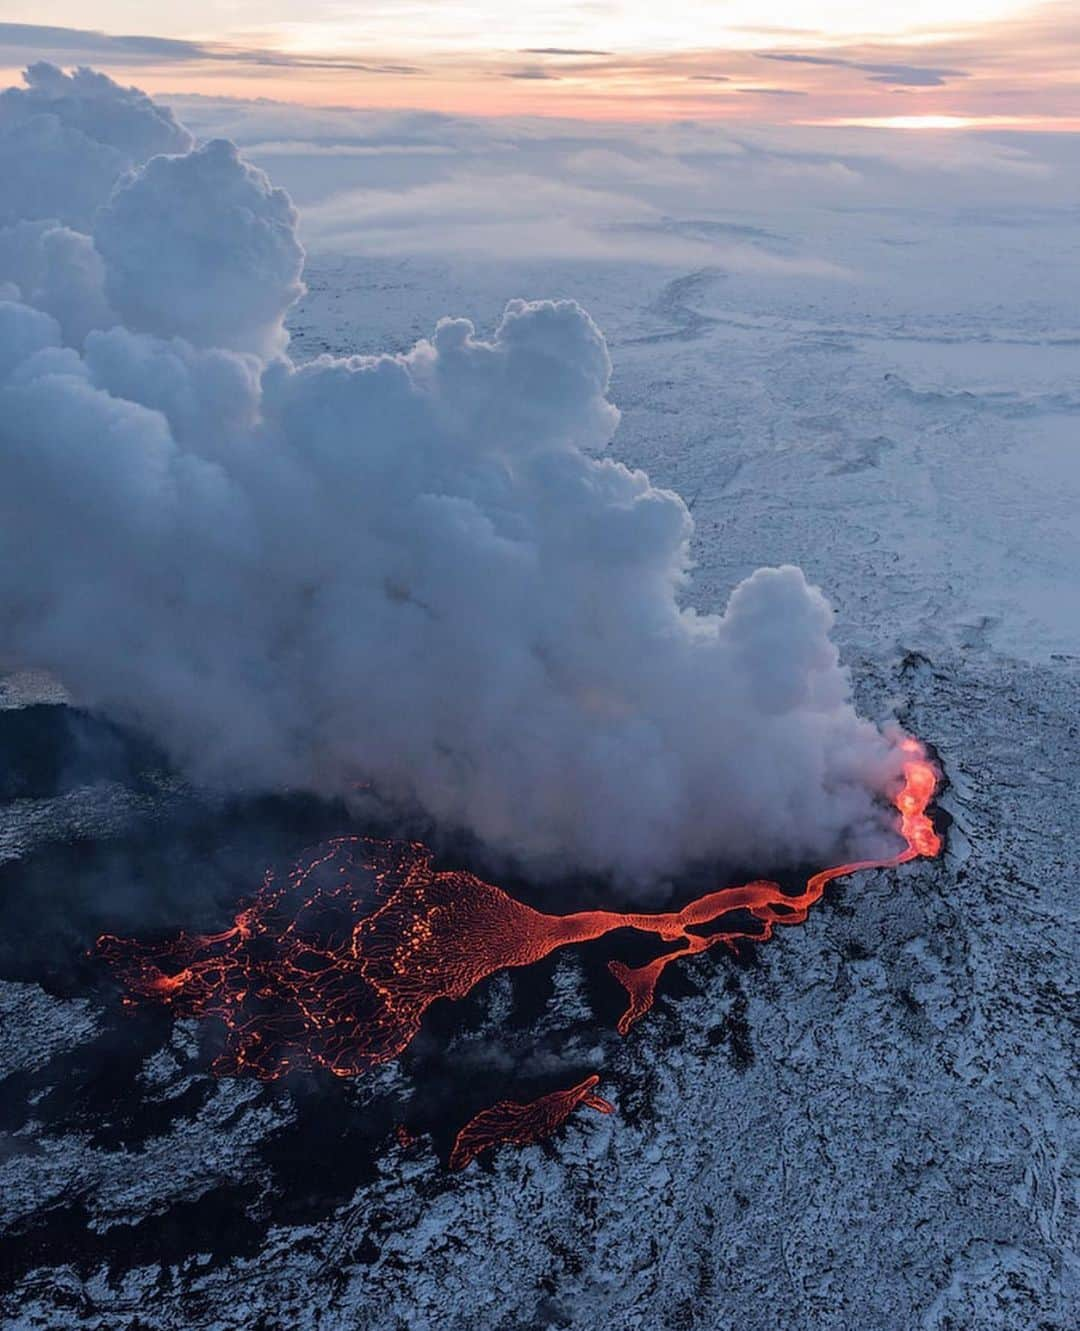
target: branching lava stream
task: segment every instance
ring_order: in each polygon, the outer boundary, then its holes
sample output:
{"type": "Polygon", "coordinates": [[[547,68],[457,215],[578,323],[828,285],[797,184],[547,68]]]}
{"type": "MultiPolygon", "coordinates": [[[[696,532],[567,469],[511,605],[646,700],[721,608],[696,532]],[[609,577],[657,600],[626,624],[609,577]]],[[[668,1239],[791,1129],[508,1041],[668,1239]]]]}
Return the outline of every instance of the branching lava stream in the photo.
{"type": "Polygon", "coordinates": [[[556,1132],[579,1105],[585,1105],[605,1114],[611,1114],[615,1107],[594,1092],[600,1076],[592,1075],[567,1090],[558,1090],[526,1104],[502,1099],[490,1108],[482,1111],[467,1123],[458,1134],[449,1159],[450,1169],[463,1169],[483,1151],[503,1143],[510,1143],[521,1146],[534,1143],[556,1132]]]}
{"type": "MultiPolygon", "coordinates": [[[[276,1078],[294,1067],[322,1067],[341,1077],[353,1077],[402,1052],[416,1036],[427,1008],[438,999],[460,999],[495,971],[534,964],[557,949],[630,927],[679,945],[635,969],[611,960],[610,971],[628,992],[628,1005],[617,1025],[623,1035],[652,1007],[658,979],[669,963],[741,937],[767,941],[777,926],[802,923],[831,880],[861,870],[889,867],[939,852],[940,842],[927,811],[936,789],[937,772],[916,740],[907,739],[902,789],[895,796],[904,848],[891,858],[838,865],[812,875],[800,894],[788,895],[774,881],[756,881],[706,894],[676,912],[646,913],[597,910],[561,915],[543,914],[467,872],[433,870],[431,852],[421,844],[343,837],[324,843],[280,882],[269,875],[254,899],[236,914],[232,927],[213,935],[180,934],[166,941],[145,943],[103,935],[96,944],[129,992],[124,1001],[157,1000],[184,1016],[220,1018],[227,1034],[214,1066],[217,1073],[276,1078]],[[723,920],[737,911],[753,918],[754,925],[723,920]]],[[[472,1121],[479,1128],[461,1149],[470,1159],[494,1139],[536,1140],[548,1122],[556,1127],[591,1093],[592,1081],[523,1106],[506,1101],[472,1121]]]]}

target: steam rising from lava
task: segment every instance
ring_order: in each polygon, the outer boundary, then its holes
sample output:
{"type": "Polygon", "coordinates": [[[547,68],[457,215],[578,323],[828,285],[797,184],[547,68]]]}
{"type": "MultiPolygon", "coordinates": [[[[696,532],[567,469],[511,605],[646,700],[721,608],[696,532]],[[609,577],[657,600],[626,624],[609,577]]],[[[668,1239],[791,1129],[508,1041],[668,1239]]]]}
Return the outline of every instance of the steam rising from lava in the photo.
{"type": "Polygon", "coordinates": [[[231,785],[347,792],[358,782],[538,864],[574,865],[643,880],[700,857],[803,859],[829,856],[845,837],[852,854],[880,854],[887,826],[874,799],[898,780],[905,758],[896,741],[858,718],[830,634],[832,610],[796,567],[761,569],[735,589],[723,616],[685,606],[692,520],[680,497],[600,455],[619,420],[607,393],[611,365],[601,332],[574,302],[512,302],[490,341],[453,319],[404,355],[291,363],[282,319],[300,291],[302,259],[290,200],[222,140],[196,148],[168,111],[98,75],[34,66],[25,89],[0,94],[0,161],[7,183],[0,236],[0,413],[0,649],[9,660],[55,671],[82,702],[144,727],[199,779],[231,785]]]}

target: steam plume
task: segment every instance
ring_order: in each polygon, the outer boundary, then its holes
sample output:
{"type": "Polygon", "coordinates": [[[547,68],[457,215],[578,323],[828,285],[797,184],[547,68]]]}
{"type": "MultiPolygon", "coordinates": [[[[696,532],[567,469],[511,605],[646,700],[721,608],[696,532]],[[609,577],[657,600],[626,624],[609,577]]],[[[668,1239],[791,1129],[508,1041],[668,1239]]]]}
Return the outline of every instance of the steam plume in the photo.
{"type": "Polygon", "coordinates": [[[611,438],[619,413],[606,397],[611,366],[602,334],[575,302],[511,302],[491,340],[449,318],[406,355],[290,362],[282,318],[299,292],[302,259],[290,200],[223,140],[196,147],[167,110],[95,73],[35,65],[24,89],[0,95],[0,173],[11,182],[0,244],[0,386],[0,647],[9,658],[57,672],[80,701],[145,728],[199,779],[233,785],[343,792],[359,780],[518,855],[644,878],[701,856],[823,856],[845,835],[864,845],[881,827],[872,798],[900,768],[894,745],[856,715],[830,633],[832,610],[796,567],[761,569],[735,589],[723,617],[684,607],[691,518],[681,498],[598,453],[611,438]]]}

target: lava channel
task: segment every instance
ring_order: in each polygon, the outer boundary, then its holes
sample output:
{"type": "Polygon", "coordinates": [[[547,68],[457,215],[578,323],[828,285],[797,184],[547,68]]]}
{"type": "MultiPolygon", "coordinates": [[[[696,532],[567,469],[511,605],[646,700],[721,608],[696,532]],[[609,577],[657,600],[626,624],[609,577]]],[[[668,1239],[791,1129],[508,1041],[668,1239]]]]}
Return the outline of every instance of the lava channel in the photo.
{"type": "Polygon", "coordinates": [[[652,1007],[658,980],[666,967],[680,958],[744,938],[767,941],[776,927],[802,923],[830,881],[856,871],[890,867],[939,853],[941,843],[927,811],[937,786],[937,772],[916,740],[907,739],[902,785],[894,798],[904,848],[889,858],[836,865],[813,875],[799,894],[786,894],[775,881],[756,881],[703,895],[676,912],[645,913],[596,910],[560,915],[543,914],[468,872],[434,870],[431,851],[421,844],[345,837],[322,844],[280,881],[271,876],[221,933],[140,942],[103,934],[95,945],[128,991],[125,1002],[161,1002],[183,1017],[219,1018],[225,1027],[224,1047],[214,1063],[215,1072],[277,1078],[293,1068],[323,1068],[342,1078],[356,1076],[402,1052],[413,1040],[430,1005],[440,999],[460,999],[495,971],[537,963],[558,948],[587,942],[624,927],[653,934],[675,947],[636,969],[611,960],[610,971],[626,990],[629,1002],[617,1025],[623,1035],[652,1007]],[[723,920],[737,910],[740,922],[723,920]]]}
{"type": "Polygon", "coordinates": [[[604,1114],[613,1113],[614,1106],[593,1092],[600,1080],[598,1075],[592,1075],[569,1089],[555,1091],[528,1103],[501,1100],[474,1116],[458,1133],[449,1158],[450,1169],[462,1170],[481,1153],[504,1143],[522,1146],[533,1144],[556,1133],[580,1104],[604,1114]]]}

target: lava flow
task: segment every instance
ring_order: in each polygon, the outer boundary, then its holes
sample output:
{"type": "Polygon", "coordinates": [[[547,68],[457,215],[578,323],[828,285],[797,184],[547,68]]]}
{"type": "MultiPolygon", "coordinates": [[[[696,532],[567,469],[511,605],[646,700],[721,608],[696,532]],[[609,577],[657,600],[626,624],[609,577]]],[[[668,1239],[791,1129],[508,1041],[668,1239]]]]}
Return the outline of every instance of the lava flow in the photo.
{"type": "Polygon", "coordinates": [[[742,938],[768,941],[777,925],[801,924],[832,879],[860,870],[891,867],[919,857],[937,855],[941,845],[927,811],[937,786],[937,772],[916,740],[904,740],[903,784],[894,798],[905,848],[892,857],[833,866],[812,876],[801,893],[789,896],[773,881],[757,881],[704,895],[677,912],[646,913],[597,910],[555,916],[539,912],[467,872],[434,870],[431,852],[420,844],[342,837],[320,847],[280,882],[269,875],[255,898],[238,912],[230,929],[207,935],[180,934],[164,942],[144,943],[103,935],[96,945],[130,992],[126,1001],[155,1000],[185,1016],[218,1018],[225,1024],[225,1047],[214,1064],[216,1071],[274,1078],[294,1067],[320,1067],[348,1078],[400,1054],[416,1036],[427,1008],[438,999],[460,999],[495,971],[537,963],[556,949],[629,927],[680,945],[635,969],[613,960],[609,967],[630,997],[617,1028],[624,1034],[652,1005],[658,978],[673,960],[742,938]],[[696,932],[721,921],[713,932],[696,932]]]}
{"type": "Polygon", "coordinates": [[[599,1076],[593,1075],[571,1088],[550,1093],[526,1104],[504,1099],[474,1116],[458,1133],[449,1158],[450,1169],[463,1169],[484,1151],[504,1143],[523,1146],[532,1144],[556,1133],[579,1105],[585,1105],[605,1114],[612,1114],[614,1107],[592,1090],[599,1082],[599,1076]]]}

